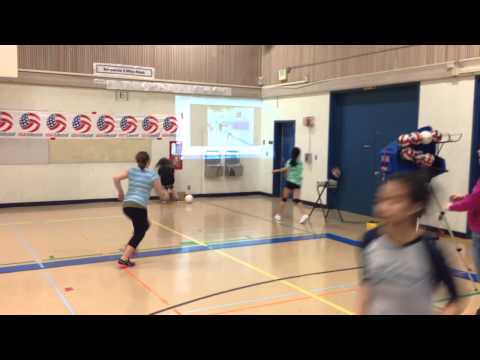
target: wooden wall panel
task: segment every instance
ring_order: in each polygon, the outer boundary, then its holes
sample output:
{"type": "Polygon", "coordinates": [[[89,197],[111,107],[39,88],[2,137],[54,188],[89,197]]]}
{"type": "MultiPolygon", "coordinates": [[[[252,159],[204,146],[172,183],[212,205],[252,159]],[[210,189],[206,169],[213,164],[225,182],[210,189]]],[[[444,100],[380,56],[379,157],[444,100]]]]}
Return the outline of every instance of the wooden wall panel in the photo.
{"type": "Polygon", "coordinates": [[[105,46],[40,45],[33,46],[19,45],[19,68],[91,74],[94,62],[101,62],[156,67],[156,77],[160,79],[255,86],[261,71],[261,46],[239,45],[232,46],[228,45],[112,45],[105,46]]]}
{"type": "Polygon", "coordinates": [[[480,45],[312,45],[276,45],[265,47],[262,52],[263,56],[262,73],[265,84],[278,84],[278,70],[288,67],[292,68],[287,81],[294,81],[303,80],[306,75],[311,81],[322,80],[355,75],[392,70],[396,69],[442,63],[449,61],[476,57],[480,57],[480,45]]]}

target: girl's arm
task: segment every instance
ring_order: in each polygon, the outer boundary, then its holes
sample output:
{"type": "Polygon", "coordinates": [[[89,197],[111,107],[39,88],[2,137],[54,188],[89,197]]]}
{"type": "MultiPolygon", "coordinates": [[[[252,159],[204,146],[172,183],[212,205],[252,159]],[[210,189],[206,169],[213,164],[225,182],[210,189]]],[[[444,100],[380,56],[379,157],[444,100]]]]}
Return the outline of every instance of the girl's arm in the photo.
{"type": "Polygon", "coordinates": [[[274,168],[273,173],[281,173],[286,172],[288,171],[288,167],[284,167],[279,169],[275,169],[274,168]]]}
{"type": "Polygon", "coordinates": [[[117,190],[118,193],[118,197],[119,201],[123,201],[124,199],[124,192],[121,183],[121,181],[127,179],[128,177],[128,171],[125,171],[113,177],[113,179],[114,185],[117,190]]]}
{"type": "Polygon", "coordinates": [[[466,211],[471,210],[478,206],[480,203],[480,187],[475,186],[472,192],[472,193],[467,195],[460,200],[456,201],[449,205],[448,210],[453,211],[466,211]]]}
{"type": "Polygon", "coordinates": [[[358,311],[357,314],[360,315],[365,315],[367,311],[369,303],[370,295],[370,290],[367,284],[363,283],[360,288],[359,291],[358,311]]]}

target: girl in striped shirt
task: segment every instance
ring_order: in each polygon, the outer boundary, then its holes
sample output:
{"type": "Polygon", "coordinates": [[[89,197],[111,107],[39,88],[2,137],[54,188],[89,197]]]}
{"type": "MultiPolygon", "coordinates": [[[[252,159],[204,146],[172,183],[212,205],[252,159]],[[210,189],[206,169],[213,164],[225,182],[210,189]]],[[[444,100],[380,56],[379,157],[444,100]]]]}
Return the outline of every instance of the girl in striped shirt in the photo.
{"type": "Polygon", "coordinates": [[[118,192],[118,199],[123,202],[123,213],[132,221],[134,232],[128,244],[125,248],[122,256],[118,261],[119,266],[122,268],[130,267],[136,264],[129,259],[134,255],[138,246],[144,237],[150,225],[148,219],[147,207],[153,187],[160,198],[162,189],[158,175],[153,171],[149,170],[150,160],[149,154],[143,151],[136,154],[137,167],[134,167],[114,177],[114,184],[118,192]],[[120,181],[128,179],[128,190],[126,196],[125,195],[120,181]]]}

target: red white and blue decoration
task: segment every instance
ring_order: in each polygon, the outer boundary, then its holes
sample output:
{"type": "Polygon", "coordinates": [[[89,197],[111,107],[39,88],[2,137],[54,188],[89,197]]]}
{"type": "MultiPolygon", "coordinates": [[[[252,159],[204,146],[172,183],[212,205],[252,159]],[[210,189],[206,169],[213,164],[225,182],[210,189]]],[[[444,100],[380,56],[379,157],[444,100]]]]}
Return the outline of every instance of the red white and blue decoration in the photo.
{"type": "Polygon", "coordinates": [[[113,132],[115,129],[115,120],[112,116],[108,115],[105,114],[100,116],[97,121],[97,126],[98,130],[105,134],[109,134],[113,132]]]}
{"type": "Polygon", "coordinates": [[[63,115],[59,113],[53,113],[48,117],[47,122],[47,126],[50,131],[57,133],[63,133],[65,130],[67,126],[67,121],[64,115],[63,115]]]}
{"type": "Polygon", "coordinates": [[[421,128],[414,132],[400,135],[397,140],[392,142],[380,151],[380,169],[383,174],[384,179],[393,174],[399,172],[403,172],[414,171],[420,168],[428,168],[432,177],[437,176],[447,171],[445,160],[439,156],[442,144],[460,141],[462,134],[442,134],[439,130],[434,130],[429,126],[421,128]]]}
{"type": "Polygon", "coordinates": [[[91,129],[92,125],[91,120],[87,115],[83,114],[79,114],[73,118],[72,125],[75,131],[76,131],[83,134],[88,133],[91,129]]]}
{"type": "Polygon", "coordinates": [[[177,126],[177,121],[176,117],[172,116],[168,116],[170,117],[166,117],[163,122],[163,128],[167,134],[171,134],[176,133],[178,127],[177,126]]]}
{"type": "Polygon", "coordinates": [[[31,137],[53,139],[58,138],[67,139],[72,138],[76,139],[93,138],[103,139],[108,138],[148,138],[175,137],[180,124],[175,115],[163,114],[115,114],[88,112],[69,113],[65,112],[27,111],[15,111],[0,108],[0,139],[15,138],[24,138],[31,137]]]}
{"type": "Polygon", "coordinates": [[[130,134],[134,133],[136,131],[137,127],[137,121],[135,117],[128,115],[121,118],[120,126],[123,132],[130,134]]]}
{"type": "Polygon", "coordinates": [[[14,120],[11,114],[7,112],[3,111],[1,112],[0,113],[0,132],[7,133],[11,130],[14,124],[14,120]]]}
{"type": "Polygon", "coordinates": [[[153,116],[148,116],[144,118],[142,122],[142,127],[144,131],[150,134],[153,134],[157,132],[159,127],[159,123],[158,119],[153,116]]]}
{"type": "Polygon", "coordinates": [[[35,113],[31,112],[27,112],[22,114],[19,121],[21,129],[25,131],[27,131],[31,133],[35,133],[39,129],[41,124],[41,120],[39,116],[35,113]]]}

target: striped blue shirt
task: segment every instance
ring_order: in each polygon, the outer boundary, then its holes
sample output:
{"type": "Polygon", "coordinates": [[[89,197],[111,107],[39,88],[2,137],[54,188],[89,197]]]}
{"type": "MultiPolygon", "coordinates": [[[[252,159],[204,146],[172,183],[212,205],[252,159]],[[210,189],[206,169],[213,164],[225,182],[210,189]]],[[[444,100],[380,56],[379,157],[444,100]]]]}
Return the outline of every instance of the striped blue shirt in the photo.
{"type": "Polygon", "coordinates": [[[128,171],[128,181],[129,181],[127,193],[125,197],[124,202],[134,202],[146,208],[148,204],[150,197],[151,191],[153,187],[154,182],[159,179],[159,175],[150,170],[146,169],[143,172],[140,168],[136,167],[137,168],[130,168],[128,171]]]}

